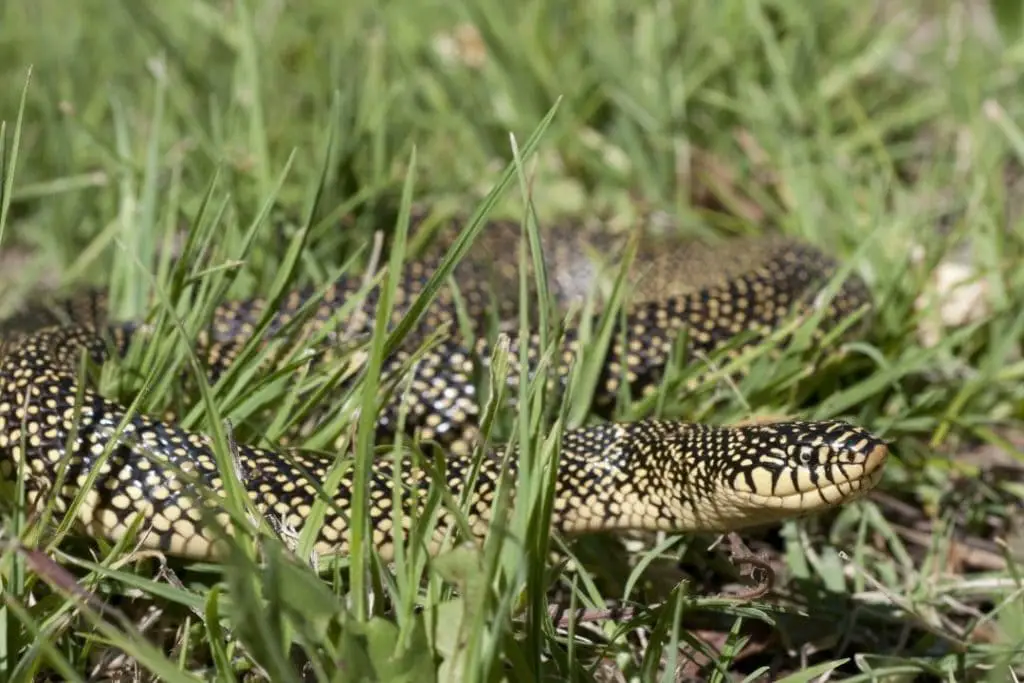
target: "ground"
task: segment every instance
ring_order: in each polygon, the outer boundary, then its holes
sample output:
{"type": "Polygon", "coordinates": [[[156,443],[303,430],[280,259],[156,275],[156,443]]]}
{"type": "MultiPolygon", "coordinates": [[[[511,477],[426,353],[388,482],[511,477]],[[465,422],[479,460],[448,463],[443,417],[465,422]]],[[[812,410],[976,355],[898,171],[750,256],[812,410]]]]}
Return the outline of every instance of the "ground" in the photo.
{"type": "MultiPolygon", "coordinates": [[[[393,233],[407,203],[520,218],[528,196],[541,223],[578,216],[619,229],[641,221],[700,237],[730,237],[773,230],[804,238],[834,253],[868,282],[877,306],[868,338],[788,351],[778,363],[757,362],[742,383],[715,382],[689,394],[622,408],[621,419],[660,413],[719,423],[770,415],[849,419],[888,439],[896,456],[872,496],[840,512],[742,537],[775,575],[767,592],[752,595],[746,565],[711,538],[594,538],[568,548],[450,555],[442,561],[349,573],[347,566],[321,572],[278,551],[257,568],[242,554],[223,565],[201,566],[55,537],[4,509],[0,675],[5,680],[452,680],[696,680],[1007,681],[1024,672],[1021,504],[1024,484],[1024,232],[1021,228],[1022,51],[1016,4],[943,2],[734,0],[716,2],[428,2],[131,2],[35,0],[0,5],[0,120],[4,121],[0,241],[0,312],[11,313],[32,293],[109,286],[116,312],[133,318],[151,311],[154,292],[182,302],[185,283],[200,283],[198,313],[215,296],[267,295],[304,284],[323,285],[354,256],[363,265],[375,230],[393,233]]],[[[188,369],[186,335],[169,332],[103,372],[103,391],[130,401],[146,385],[140,410],[173,410],[198,428],[230,418],[239,439],[278,439],[306,416],[281,380],[241,371],[211,391],[171,381],[188,369]]],[[[356,426],[362,414],[349,406],[301,444],[321,448],[356,426]]],[[[373,382],[347,396],[372,411],[373,382]]],[[[371,444],[363,429],[354,448],[365,453],[371,444]]]]}

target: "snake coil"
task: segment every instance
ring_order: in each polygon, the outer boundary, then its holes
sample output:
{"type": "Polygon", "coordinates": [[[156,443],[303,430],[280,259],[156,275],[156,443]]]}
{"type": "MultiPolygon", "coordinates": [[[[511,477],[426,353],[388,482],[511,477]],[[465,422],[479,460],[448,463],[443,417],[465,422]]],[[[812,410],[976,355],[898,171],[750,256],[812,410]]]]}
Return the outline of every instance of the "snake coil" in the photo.
{"type": "MultiPolygon", "coordinates": [[[[0,335],[0,474],[10,482],[23,470],[30,504],[52,493],[60,511],[89,483],[76,515],[85,534],[115,541],[127,533],[135,516],[142,515],[139,544],[183,557],[216,558],[223,540],[216,527],[230,527],[228,514],[212,502],[225,491],[210,436],[182,429],[172,422],[134,413],[78,383],[81,353],[103,362],[109,349],[103,333],[135,329],[107,321],[103,295],[89,294],[63,301],[64,323],[36,308],[6,322],[0,335]]],[[[680,532],[732,531],[829,508],[861,496],[879,481],[888,453],[885,443],[865,430],[843,422],[786,422],[728,427],[651,419],[627,423],[608,422],[564,432],[554,492],[553,527],[565,533],[623,529],[656,529],[680,532]]],[[[685,331],[690,353],[711,353],[743,334],[756,344],[794,314],[824,307],[822,330],[830,328],[870,301],[864,283],[852,276],[826,304],[817,299],[823,285],[835,272],[835,261],[806,244],[772,237],[713,246],[652,240],[642,242],[631,270],[632,297],[608,352],[594,401],[608,406],[623,387],[637,395],[654,389],[663,374],[676,339],[685,331]]],[[[479,411],[472,379],[474,358],[490,357],[484,342],[466,350],[455,335],[425,354],[413,383],[406,427],[448,448],[442,482],[457,498],[469,486],[468,522],[474,534],[487,533],[500,477],[513,473],[518,460],[494,449],[471,482],[471,447],[479,411]]],[[[296,449],[280,452],[238,444],[235,450],[240,480],[256,509],[299,531],[304,526],[334,458],[296,449]]],[[[506,320],[518,310],[518,275],[508,256],[516,254],[519,226],[495,221],[486,227],[456,271],[459,294],[472,321],[506,320]]],[[[616,253],[618,237],[573,226],[559,226],[545,233],[544,247],[553,297],[561,303],[572,302],[601,284],[601,256],[616,253]]],[[[406,529],[392,529],[393,462],[384,458],[373,464],[369,497],[373,544],[386,559],[419,516],[433,477],[423,467],[403,466],[400,481],[406,529]]],[[[346,474],[330,502],[314,548],[323,556],[348,551],[352,480],[346,474]]],[[[246,338],[267,304],[257,299],[225,304],[216,310],[211,328],[214,340],[226,344],[246,338]]],[[[400,285],[397,316],[418,293],[459,226],[453,226],[421,259],[408,264],[400,285]]],[[[361,285],[356,277],[336,281],[319,304],[316,319],[321,323],[361,285]]],[[[428,330],[455,319],[455,292],[444,288],[425,315],[428,330]]],[[[581,342],[576,327],[563,337],[558,373],[565,374],[581,342]]],[[[446,510],[438,518],[430,549],[436,550],[456,520],[446,510]]],[[[278,326],[288,320],[309,295],[296,292],[276,314],[278,326]]],[[[383,410],[379,425],[384,432],[394,427],[398,401],[383,410]]],[[[512,341],[528,345],[532,359],[540,355],[537,336],[512,341]]],[[[362,312],[371,320],[377,297],[372,291],[362,312]]],[[[231,363],[223,354],[212,365],[231,363]]]]}

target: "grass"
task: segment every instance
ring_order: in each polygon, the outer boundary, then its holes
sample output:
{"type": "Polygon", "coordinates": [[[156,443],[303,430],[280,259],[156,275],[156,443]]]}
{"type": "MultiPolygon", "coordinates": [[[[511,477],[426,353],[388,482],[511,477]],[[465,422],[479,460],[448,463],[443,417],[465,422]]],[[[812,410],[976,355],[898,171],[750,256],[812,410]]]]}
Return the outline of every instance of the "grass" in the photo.
{"type": "MultiPolygon", "coordinates": [[[[241,534],[225,565],[194,566],[135,553],[129,540],[112,548],[61,541],[14,512],[4,517],[7,549],[0,561],[0,676],[5,680],[105,678],[184,680],[668,680],[696,670],[707,680],[1004,681],[1024,672],[1021,544],[1024,286],[1019,170],[1024,148],[1018,75],[1023,52],[1008,3],[999,3],[1002,34],[983,30],[987,7],[953,3],[639,2],[347,2],[123,3],[41,1],[0,6],[0,120],[5,120],[0,214],[0,310],[14,311],[32,290],[106,285],[121,316],[150,318],[155,333],[103,371],[102,390],[145,412],[174,409],[187,427],[216,433],[222,469],[230,470],[231,443],[275,443],[312,418],[321,426],[298,443],[330,452],[352,452],[322,484],[328,492],[346,475],[363,476],[376,447],[369,429],[384,390],[404,391],[375,373],[415,321],[415,311],[387,332],[387,301],[373,329],[309,367],[308,354],[322,347],[284,331],[270,350],[250,343],[234,370],[207,384],[190,344],[217,301],[259,294],[272,304],[297,286],[323,287],[342,272],[363,273],[377,231],[387,232],[392,273],[416,254],[404,235],[411,203],[473,214],[464,246],[489,216],[527,217],[520,260],[533,260],[535,231],[562,216],[601,217],[618,227],[644,216],[672,215],[672,229],[699,237],[732,237],[774,228],[832,249],[869,282],[878,306],[869,338],[789,349],[777,360],[758,350],[737,385],[719,376],[692,393],[679,390],[693,369],[683,364],[654,397],[618,406],[622,419],[657,414],[723,423],[762,414],[846,417],[891,440],[897,456],[876,496],[823,519],[794,523],[749,539],[783,575],[771,595],[750,601],[728,596],[737,574],[703,538],[659,538],[627,553],[618,539],[590,538],[559,548],[570,564],[549,563],[544,462],[556,450],[560,430],[584,420],[597,347],[589,348],[564,398],[545,392],[542,378],[505,389],[499,379],[522,362],[514,349],[496,345],[489,384],[520,407],[512,412],[489,403],[482,424],[489,443],[520,445],[519,504],[506,533],[493,533],[478,554],[461,549],[432,561],[411,544],[388,571],[364,545],[342,563],[310,556],[310,538],[300,535],[291,554],[272,541],[241,534]],[[959,261],[984,293],[968,318],[925,337],[953,292],[934,275],[959,261]],[[590,612],[618,602],[632,609],[618,618],[556,625],[546,610],[554,602],[590,612]],[[281,369],[262,368],[273,351],[281,369]]],[[[240,496],[231,507],[236,525],[250,525],[240,496]]],[[[559,318],[519,321],[551,333],[559,318]]],[[[431,509],[460,504],[435,489],[431,509]]],[[[589,338],[599,343],[613,328],[599,326],[589,338]]]]}

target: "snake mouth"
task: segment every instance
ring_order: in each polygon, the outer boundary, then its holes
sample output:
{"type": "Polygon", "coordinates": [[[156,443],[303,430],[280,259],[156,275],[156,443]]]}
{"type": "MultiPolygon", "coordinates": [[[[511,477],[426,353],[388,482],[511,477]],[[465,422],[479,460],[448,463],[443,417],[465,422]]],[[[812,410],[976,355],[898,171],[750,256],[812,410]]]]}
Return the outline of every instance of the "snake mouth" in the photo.
{"type": "Polygon", "coordinates": [[[763,507],[797,511],[812,511],[836,506],[864,496],[880,482],[884,473],[884,465],[890,453],[886,445],[880,444],[872,447],[860,464],[828,464],[829,471],[820,478],[826,481],[813,482],[808,478],[798,476],[781,478],[772,495],[749,494],[750,502],[763,507]]]}

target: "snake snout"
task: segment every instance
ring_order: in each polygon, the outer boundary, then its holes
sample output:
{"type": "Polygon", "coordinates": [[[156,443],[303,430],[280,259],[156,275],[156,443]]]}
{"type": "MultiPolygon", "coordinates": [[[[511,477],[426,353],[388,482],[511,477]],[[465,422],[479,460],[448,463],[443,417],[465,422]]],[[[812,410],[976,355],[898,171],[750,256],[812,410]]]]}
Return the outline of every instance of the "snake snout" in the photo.
{"type": "Polygon", "coordinates": [[[843,422],[794,422],[770,426],[767,432],[771,445],[748,478],[751,501],[756,505],[771,508],[809,512],[838,505],[862,496],[880,482],[889,453],[888,445],[882,440],[863,429],[843,422]]]}
{"type": "Polygon", "coordinates": [[[809,510],[834,506],[862,496],[880,481],[890,451],[886,443],[868,432],[844,423],[828,423],[821,432],[799,442],[789,453],[788,461],[779,474],[773,494],[783,499],[783,507],[797,506],[809,510]]]}

